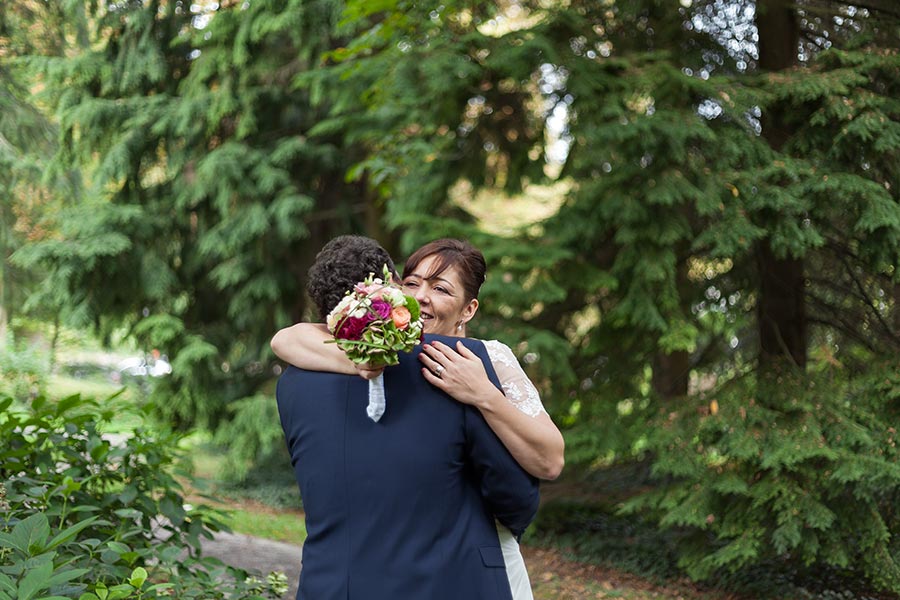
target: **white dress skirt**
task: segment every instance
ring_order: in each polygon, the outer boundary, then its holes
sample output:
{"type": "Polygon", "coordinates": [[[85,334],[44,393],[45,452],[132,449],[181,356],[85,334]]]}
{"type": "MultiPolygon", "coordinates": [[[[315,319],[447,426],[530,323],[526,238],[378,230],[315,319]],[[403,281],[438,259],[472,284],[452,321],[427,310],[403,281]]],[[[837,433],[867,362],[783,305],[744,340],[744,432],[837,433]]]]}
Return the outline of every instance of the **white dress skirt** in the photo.
{"type": "MultiPolygon", "coordinates": [[[[539,394],[534,386],[522,369],[511,349],[501,342],[487,339],[484,343],[506,397],[515,407],[533,418],[544,411],[539,394]]],[[[519,544],[509,529],[497,522],[497,530],[512,593],[513,600],[534,600],[529,578],[519,544]]]]}
{"type": "Polygon", "coordinates": [[[497,522],[497,527],[500,544],[510,585],[513,600],[533,600],[533,594],[529,578],[519,544],[509,529],[497,522]]]}

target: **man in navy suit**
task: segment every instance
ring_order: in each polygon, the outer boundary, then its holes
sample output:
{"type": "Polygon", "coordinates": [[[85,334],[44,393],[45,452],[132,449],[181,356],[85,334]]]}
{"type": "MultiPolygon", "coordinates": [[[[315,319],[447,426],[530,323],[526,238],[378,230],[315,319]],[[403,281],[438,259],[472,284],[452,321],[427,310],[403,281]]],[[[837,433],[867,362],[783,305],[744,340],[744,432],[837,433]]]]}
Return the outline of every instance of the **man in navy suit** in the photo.
{"type": "MultiPolygon", "coordinates": [[[[474,407],[457,402],[428,383],[421,374],[415,352],[400,355],[400,363],[383,371],[388,410],[377,423],[367,417],[368,383],[361,377],[288,368],[280,378],[276,393],[281,421],[305,508],[307,535],[297,600],[512,600],[494,518],[520,536],[537,511],[538,482],[520,468],[474,407]]],[[[330,241],[315,259],[308,291],[324,317],[354,283],[392,263],[386,251],[370,238],[346,236],[330,241]]],[[[463,342],[481,358],[491,380],[500,387],[483,345],[474,339],[463,342]]],[[[453,345],[450,337],[426,336],[453,345]]]]}

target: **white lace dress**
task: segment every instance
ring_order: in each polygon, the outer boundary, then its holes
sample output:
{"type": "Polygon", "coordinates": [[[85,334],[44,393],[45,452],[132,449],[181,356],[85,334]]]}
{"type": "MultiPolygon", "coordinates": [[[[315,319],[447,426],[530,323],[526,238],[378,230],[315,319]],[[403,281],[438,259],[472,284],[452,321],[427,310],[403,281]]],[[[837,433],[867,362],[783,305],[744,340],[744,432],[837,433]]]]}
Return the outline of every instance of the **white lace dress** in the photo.
{"type": "MultiPolygon", "coordinates": [[[[510,348],[498,340],[485,340],[484,344],[507,399],[518,409],[531,417],[535,417],[544,411],[538,391],[527,376],[510,348]]],[[[498,522],[497,527],[501,547],[511,588],[513,600],[533,600],[531,585],[519,545],[510,530],[498,522]]]]}

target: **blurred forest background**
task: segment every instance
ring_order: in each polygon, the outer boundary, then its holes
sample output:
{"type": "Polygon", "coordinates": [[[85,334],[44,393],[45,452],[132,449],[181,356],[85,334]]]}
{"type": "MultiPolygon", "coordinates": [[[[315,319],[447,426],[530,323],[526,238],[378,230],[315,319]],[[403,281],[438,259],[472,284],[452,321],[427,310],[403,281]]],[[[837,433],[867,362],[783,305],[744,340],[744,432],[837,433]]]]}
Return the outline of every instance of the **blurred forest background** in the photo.
{"type": "Polygon", "coordinates": [[[0,11],[0,389],[21,412],[36,398],[52,397],[60,344],[68,338],[166,355],[172,373],[144,380],[129,400],[161,429],[204,435],[229,454],[222,470],[236,485],[261,486],[255,475],[287,468],[272,390],[281,367],[267,345],[276,329],[313,315],[303,294],[305,273],[319,248],[336,234],[359,233],[378,238],[399,260],[436,237],[466,237],[483,250],[489,265],[473,335],[502,340],[514,348],[567,439],[567,467],[561,481],[548,485],[535,537],[647,573],[753,588],[761,596],[805,576],[865,590],[900,593],[900,368],[900,6],[892,0],[474,0],[425,3],[408,0],[3,0],[0,11]]]}

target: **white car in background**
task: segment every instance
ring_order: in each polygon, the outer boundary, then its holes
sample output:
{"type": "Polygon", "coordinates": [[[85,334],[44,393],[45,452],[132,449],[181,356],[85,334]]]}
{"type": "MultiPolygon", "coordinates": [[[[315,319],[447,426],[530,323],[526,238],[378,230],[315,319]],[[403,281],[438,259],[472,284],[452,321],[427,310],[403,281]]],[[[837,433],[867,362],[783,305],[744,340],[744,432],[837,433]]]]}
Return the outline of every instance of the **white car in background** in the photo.
{"type": "Polygon", "coordinates": [[[130,357],[120,361],[117,365],[117,369],[119,373],[127,375],[140,377],[144,376],[159,377],[172,373],[171,365],[168,361],[166,356],[162,355],[157,358],[147,355],[140,357],[130,357]]]}

